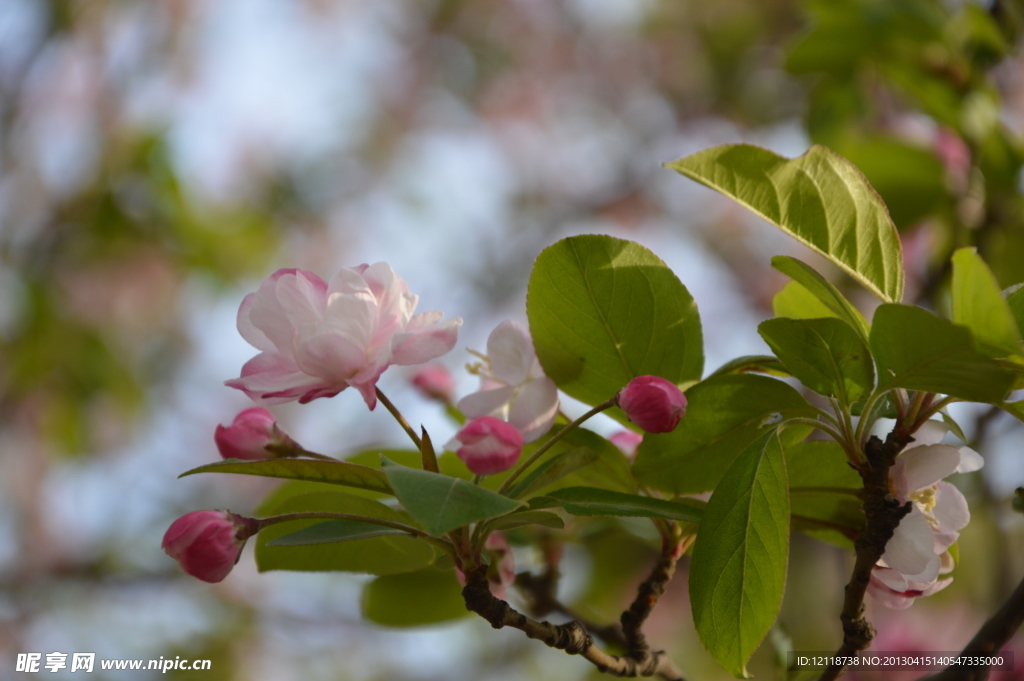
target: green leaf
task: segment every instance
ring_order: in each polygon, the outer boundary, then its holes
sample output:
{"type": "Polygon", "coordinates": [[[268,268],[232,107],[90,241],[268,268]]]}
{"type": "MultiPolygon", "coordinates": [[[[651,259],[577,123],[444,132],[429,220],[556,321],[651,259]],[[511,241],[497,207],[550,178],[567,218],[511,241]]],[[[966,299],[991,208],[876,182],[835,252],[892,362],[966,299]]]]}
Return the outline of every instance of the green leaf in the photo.
{"type": "Polygon", "coordinates": [[[773,297],[772,304],[774,317],[800,319],[835,317],[838,316],[825,305],[803,285],[796,281],[790,281],[773,297]]]}
{"type": "Polygon", "coordinates": [[[1024,422],[1024,400],[1021,401],[1000,403],[998,406],[1005,411],[1022,422],[1024,422]]]}
{"type": "Polygon", "coordinates": [[[1000,402],[1013,384],[1015,376],[975,349],[971,332],[965,327],[956,325],[921,308],[903,305],[885,304],[878,308],[874,317],[870,340],[870,345],[876,361],[880,392],[897,387],[941,393],[967,400],[990,403],[1000,402]]]}
{"type": "Polygon", "coordinates": [[[937,156],[927,147],[912,145],[891,137],[856,134],[846,134],[832,148],[845,157],[862,172],[885,203],[895,225],[902,231],[919,223],[923,218],[945,207],[950,201],[946,183],[944,166],[937,156]]]}
{"type": "Polygon", "coordinates": [[[285,535],[268,542],[268,546],[298,546],[339,542],[389,535],[410,535],[396,529],[372,523],[341,519],[336,519],[317,523],[300,530],[285,535]]]}
{"type": "Polygon", "coordinates": [[[385,476],[379,471],[352,463],[302,459],[278,459],[246,461],[232,459],[204,465],[183,473],[178,477],[183,477],[199,473],[231,473],[317,482],[348,486],[390,495],[392,492],[385,476]]]}
{"type": "Polygon", "coordinates": [[[573,472],[598,460],[598,453],[588,448],[583,447],[569,450],[544,460],[504,493],[509,497],[519,499],[529,495],[554,483],[573,472]]]}
{"type": "Polygon", "coordinates": [[[786,256],[777,256],[772,259],[772,266],[801,285],[830,311],[830,314],[816,316],[834,316],[844,320],[866,340],[869,334],[869,327],[865,318],[841,293],[837,288],[810,266],[798,259],[786,256]]]}
{"type": "Polygon", "coordinates": [[[850,549],[853,545],[852,537],[864,529],[865,523],[861,500],[854,494],[862,488],[862,482],[858,473],[848,465],[845,453],[837,443],[829,441],[803,442],[786,448],[785,454],[790,490],[792,528],[818,539],[850,549]]]}
{"type": "Polygon", "coordinates": [[[480,520],[506,514],[520,507],[522,503],[480,487],[464,480],[437,473],[405,467],[382,457],[382,467],[398,499],[409,513],[420,522],[428,533],[434,536],[440,536],[452,530],[480,520]]]}
{"type": "MultiPolygon", "coordinates": [[[[384,575],[418,570],[432,563],[435,557],[434,549],[425,542],[407,535],[395,536],[380,536],[336,543],[302,546],[270,546],[271,541],[322,522],[314,519],[280,523],[265,528],[258,534],[255,555],[258,569],[262,572],[272,570],[319,571],[340,571],[384,575]]],[[[313,483],[292,482],[284,485],[267,499],[259,511],[259,517],[307,512],[333,512],[380,518],[411,525],[415,524],[407,514],[370,499],[338,491],[318,491],[289,495],[290,491],[306,489],[313,483]]]]}
{"type": "Polygon", "coordinates": [[[488,522],[488,531],[502,531],[530,525],[538,525],[555,529],[562,529],[565,525],[561,517],[554,513],[540,510],[522,510],[500,517],[488,522]]]}
{"type": "Polygon", "coordinates": [[[740,144],[714,147],[666,165],[680,173],[732,198],[835,263],[885,301],[894,302],[901,300],[903,291],[903,273],[899,237],[883,202],[864,177],[852,164],[825,147],[813,146],[801,157],[790,160],[755,146],[740,144]]]}
{"type": "Polygon", "coordinates": [[[770,628],[780,609],[786,577],[789,543],[789,502],[786,467],[782,443],[774,430],[756,440],[741,454],[717,487],[706,508],[694,547],[689,582],[694,624],[703,644],[717,661],[736,677],[749,678],[745,664],[770,628]]]}
{"type": "Polygon", "coordinates": [[[457,619],[470,614],[461,595],[461,588],[453,572],[428,568],[416,572],[378,577],[365,585],[361,601],[362,614],[367,619],[378,624],[394,627],[411,627],[427,625],[457,619]]]}
{"type": "Polygon", "coordinates": [[[987,354],[998,357],[1014,354],[1021,354],[1021,335],[1010,306],[1004,298],[992,272],[973,248],[961,248],[953,254],[952,301],[953,321],[970,329],[987,354]]]}
{"type": "Polygon", "coordinates": [[[778,318],[763,322],[758,328],[759,333],[794,376],[806,386],[819,394],[839,398],[843,404],[850,404],[871,391],[874,385],[874,369],[868,345],[847,322],[834,318],[810,319],[794,319],[778,318]]]}
{"type": "MultiPolygon", "coordinates": [[[[652,252],[638,244],[606,236],[588,235],[567,238],[544,250],[536,260],[528,287],[527,313],[538,358],[546,374],[568,395],[593,406],[614,397],[630,380],[641,375],[656,375],[676,383],[683,389],[699,381],[703,370],[702,334],[698,312],[693,299],[674,273],[652,252]]],[[[605,412],[625,424],[629,421],[618,408],[605,412]]]]}
{"type": "MultiPolygon", "coordinates": [[[[775,379],[751,374],[711,377],[687,391],[688,406],[686,415],[678,428],[670,433],[645,435],[632,471],[640,482],[655,489],[680,494],[700,493],[713,489],[741,452],[760,435],[780,421],[795,417],[816,418],[817,412],[793,387],[775,379]]],[[[792,426],[784,431],[783,438],[795,437],[801,433],[792,426]]]]}
{"type": "Polygon", "coordinates": [[[547,496],[558,500],[564,509],[571,514],[581,516],[614,516],[664,518],[694,522],[699,522],[701,518],[700,510],[685,504],[647,497],[588,487],[570,487],[551,492],[547,496]]]}
{"type": "Polygon", "coordinates": [[[777,357],[767,355],[753,355],[740,357],[725,363],[707,378],[718,376],[748,373],[761,373],[778,377],[787,377],[792,376],[777,357]]]}
{"type": "Polygon", "coordinates": [[[1018,331],[1024,329],[1024,285],[1019,284],[1008,289],[1009,293],[1005,299],[1010,308],[1016,323],[1018,331]]]}

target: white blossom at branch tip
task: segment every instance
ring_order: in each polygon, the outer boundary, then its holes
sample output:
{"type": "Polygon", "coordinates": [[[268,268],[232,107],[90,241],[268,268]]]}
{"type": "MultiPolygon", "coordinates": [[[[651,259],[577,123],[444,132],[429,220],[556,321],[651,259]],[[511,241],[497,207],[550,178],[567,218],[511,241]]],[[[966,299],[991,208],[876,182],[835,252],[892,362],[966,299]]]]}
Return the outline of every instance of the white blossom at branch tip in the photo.
{"type": "Polygon", "coordinates": [[[915,440],[899,454],[889,474],[890,492],[901,502],[912,502],[911,512],[900,521],[881,559],[872,571],[869,592],[887,606],[899,609],[909,607],[916,598],[930,595],[948,586],[952,578],[940,579],[941,575],[953,571],[953,560],[948,550],[957,540],[960,532],[969,522],[970,514],[966,500],[957,488],[942,479],[954,473],[977,471],[985,464],[980,455],[971,448],[940,444],[949,427],[936,421],[928,421],[914,434],[915,440]]]}
{"type": "Polygon", "coordinates": [[[516,321],[505,321],[498,325],[490,335],[487,342],[487,355],[484,363],[477,370],[481,378],[481,389],[462,398],[456,406],[469,420],[488,415],[506,420],[523,434],[524,443],[532,442],[543,436],[551,427],[558,413],[559,401],[557,388],[552,380],[545,376],[538,360],[529,331],[516,321]]]}

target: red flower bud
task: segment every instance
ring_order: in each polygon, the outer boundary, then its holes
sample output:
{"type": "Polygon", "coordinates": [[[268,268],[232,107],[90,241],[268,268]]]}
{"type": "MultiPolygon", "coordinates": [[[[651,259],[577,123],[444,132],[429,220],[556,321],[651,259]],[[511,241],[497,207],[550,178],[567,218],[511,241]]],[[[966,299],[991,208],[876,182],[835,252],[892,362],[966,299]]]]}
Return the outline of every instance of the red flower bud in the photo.
{"type": "Polygon", "coordinates": [[[483,416],[467,423],[455,436],[455,441],[461,444],[456,453],[473,473],[479,475],[488,475],[502,472],[512,467],[518,460],[523,443],[523,437],[515,427],[493,416],[483,416]]]}
{"type": "Polygon", "coordinates": [[[443,365],[433,364],[420,368],[412,377],[411,382],[419,391],[427,397],[451,404],[455,388],[455,382],[449,371],[443,365]]]}
{"type": "Polygon", "coordinates": [[[617,403],[631,421],[647,432],[652,433],[670,432],[675,429],[685,412],[687,400],[677,386],[666,379],[650,375],[634,378],[617,396],[617,403]]]}
{"type": "Polygon", "coordinates": [[[231,458],[249,460],[269,459],[280,455],[268,450],[267,447],[294,444],[292,440],[278,427],[275,418],[267,409],[260,407],[253,407],[239,413],[229,427],[218,425],[214,435],[216,446],[224,459],[231,458]]]}
{"type": "Polygon", "coordinates": [[[237,562],[246,539],[258,531],[257,521],[231,513],[219,511],[196,511],[181,517],[172,524],[163,538],[162,547],[167,554],[178,561],[184,571],[201,580],[212,583],[222,581],[237,562]]]}

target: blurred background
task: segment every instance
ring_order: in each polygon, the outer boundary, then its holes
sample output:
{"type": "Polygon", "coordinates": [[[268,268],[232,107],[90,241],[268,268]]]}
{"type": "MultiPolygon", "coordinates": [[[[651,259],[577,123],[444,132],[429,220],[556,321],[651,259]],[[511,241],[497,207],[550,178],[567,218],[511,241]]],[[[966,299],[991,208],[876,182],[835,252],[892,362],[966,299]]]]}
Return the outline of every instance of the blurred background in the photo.
{"type": "MultiPolygon", "coordinates": [[[[15,679],[15,657],[21,652],[95,652],[99,658],[209,658],[213,669],[194,678],[340,680],[585,679],[601,677],[581,661],[468,617],[427,629],[388,629],[360,619],[360,575],[256,573],[249,548],[229,579],[213,587],[188,577],[159,548],[164,530],[179,514],[207,507],[251,513],[274,483],[240,476],[175,476],[218,457],[211,434],[250,403],[224,385],[254,353],[233,328],[240,299],[278,267],[301,267],[328,277],[342,266],[387,260],[421,298],[420,308],[465,318],[459,346],[442,360],[456,375],[461,396],[477,386],[462,368],[503,318],[525,321],[524,295],[532,260],[545,246],[574,233],[607,233],[648,245],[672,267],[697,300],[706,332],[707,373],[737,355],[768,352],[755,331],[786,279],[770,268],[770,255],[794,254],[821,268],[869,312],[874,301],[809,252],[722,197],[661,168],[661,164],[717,143],[752,142],[791,157],[824,143],[857,163],[886,201],[903,238],[909,301],[944,309],[951,251],[975,244],[1006,288],[1024,280],[1024,65],[1017,51],[1024,15],[1021,1],[893,0],[244,0],[0,0],[0,680],[15,679]]],[[[954,413],[987,462],[983,471],[956,480],[971,501],[973,521],[961,537],[961,562],[951,588],[898,613],[868,603],[881,633],[875,650],[958,650],[1024,574],[1024,517],[1009,510],[1013,488],[1024,483],[1020,424],[1000,412],[966,407],[954,413]]],[[[750,666],[758,678],[787,678],[776,662],[780,650],[834,650],[841,636],[837,615],[851,557],[833,547],[796,535],[783,614],[750,666]]],[[[563,597],[599,619],[614,619],[655,555],[650,539],[629,539],[633,524],[605,524],[567,548],[563,597]]],[[[284,429],[310,449],[336,455],[402,442],[403,433],[382,408],[370,414],[354,390],[332,399],[273,408],[284,429]]],[[[690,680],[727,678],[697,641],[690,619],[684,566],[647,627],[655,646],[669,649],[690,680]]],[[[443,443],[456,429],[440,407],[411,390],[408,371],[393,367],[380,385],[408,416],[443,443]]],[[[1018,672],[1001,678],[1024,679],[1024,644],[1017,640],[1018,672]]],[[[521,567],[539,562],[524,546],[515,551],[521,567]]],[[[156,678],[159,674],[113,672],[111,678],[156,678]]]]}

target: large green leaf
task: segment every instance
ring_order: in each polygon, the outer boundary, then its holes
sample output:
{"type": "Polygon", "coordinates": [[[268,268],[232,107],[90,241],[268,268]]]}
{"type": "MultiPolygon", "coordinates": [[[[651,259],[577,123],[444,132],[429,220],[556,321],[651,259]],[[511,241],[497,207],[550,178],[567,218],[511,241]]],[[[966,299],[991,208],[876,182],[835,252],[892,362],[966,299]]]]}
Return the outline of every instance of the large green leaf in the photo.
{"type": "Polygon", "coordinates": [[[573,487],[560,489],[546,495],[558,500],[564,509],[571,514],[583,516],[616,516],[662,518],[695,522],[699,522],[702,515],[700,509],[680,503],[631,494],[627,494],[589,487],[573,487]]]}
{"type": "Polygon", "coordinates": [[[864,317],[840,292],[837,288],[810,266],[798,259],[786,256],[777,256],[772,259],[772,266],[776,269],[800,284],[829,310],[831,314],[814,316],[835,316],[844,320],[867,341],[869,331],[869,327],[864,317]]]}
{"type": "MultiPolygon", "coordinates": [[[[683,389],[697,382],[703,371],[702,327],[694,300],[673,272],[653,253],[639,244],[606,236],[588,235],[567,238],[544,250],[536,260],[528,287],[527,310],[532,336],[543,371],[566,393],[592,406],[614,397],[630,380],[641,375],[656,375],[676,383],[683,389]]],[[[624,423],[629,422],[619,409],[606,412],[624,423]]]]}
{"type": "Polygon", "coordinates": [[[877,309],[873,321],[870,344],[876,363],[880,390],[903,388],[941,393],[967,400],[993,403],[1000,402],[1014,383],[1014,375],[977,350],[970,330],[941,318],[921,308],[887,303],[877,309]]]}
{"type": "Polygon", "coordinates": [[[694,548],[689,582],[694,624],[705,647],[728,671],[738,677],[747,678],[746,663],[773,623],[780,609],[786,577],[789,542],[789,501],[784,450],[777,433],[773,430],[759,438],[742,453],[719,484],[706,507],[694,548]]]}
{"type": "Polygon", "coordinates": [[[382,467],[397,497],[407,511],[422,524],[428,533],[434,536],[440,536],[449,531],[480,520],[506,514],[520,507],[522,503],[483,488],[461,479],[442,474],[405,467],[382,457],[382,467]]]}
{"type": "Polygon", "coordinates": [[[992,272],[973,248],[961,248],[955,252],[952,258],[953,267],[952,288],[952,317],[954,322],[968,327],[987,354],[998,357],[1021,353],[1021,335],[1010,306],[1004,298],[992,272]]]}
{"type": "Polygon", "coordinates": [[[361,602],[362,613],[365,618],[378,624],[395,627],[412,627],[438,623],[459,618],[470,614],[461,595],[461,588],[453,571],[439,571],[433,567],[414,572],[378,577],[365,585],[361,602]]]}
{"type": "Polygon", "coordinates": [[[875,376],[870,351],[864,339],[846,322],[837,318],[803,319],[777,318],[763,322],[758,328],[760,334],[791,373],[810,389],[820,394],[839,398],[843,404],[851,404],[873,389],[875,376]]]}
{"type": "MultiPolygon", "coordinates": [[[[751,374],[711,377],[687,391],[688,405],[687,413],[679,427],[671,433],[645,435],[633,468],[634,475],[643,484],[659,490],[682,494],[704,492],[713,489],[741,452],[762,433],[780,420],[799,417],[816,418],[816,412],[795,389],[779,380],[751,374]]],[[[796,428],[786,428],[783,438],[797,437],[801,432],[796,428]]]]}
{"type": "MultiPolygon", "coordinates": [[[[269,526],[258,534],[255,554],[258,570],[335,571],[366,573],[380,575],[407,572],[421,569],[432,563],[435,557],[434,549],[426,542],[407,535],[395,536],[380,536],[336,543],[298,546],[270,546],[271,541],[322,522],[314,519],[286,522],[269,526]]],[[[288,483],[271,495],[258,512],[261,517],[308,512],[330,512],[380,518],[411,525],[415,524],[407,514],[370,499],[338,491],[318,491],[289,495],[289,491],[307,489],[312,483],[288,483]]]]}
{"type": "Polygon", "coordinates": [[[901,300],[903,291],[903,273],[899,237],[883,202],[862,174],[849,162],[825,147],[813,146],[803,156],[790,160],[758,147],[739,144],[711,148],[671,163],[668,167],[734,199],[834,262],[885,301],[894,302],[901,300]]]}
{"type": "Polygon", "coordinates": [[[302,459],[278,459],[247,461],[232,459],[204,465],[183,473],[179,477],[208,472],[230,473],[327,483],[348,486],[390,495],[391,491],[386,478],[380,471],[352,463],[302,459]]]}

